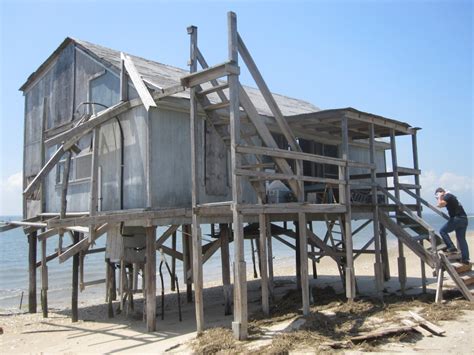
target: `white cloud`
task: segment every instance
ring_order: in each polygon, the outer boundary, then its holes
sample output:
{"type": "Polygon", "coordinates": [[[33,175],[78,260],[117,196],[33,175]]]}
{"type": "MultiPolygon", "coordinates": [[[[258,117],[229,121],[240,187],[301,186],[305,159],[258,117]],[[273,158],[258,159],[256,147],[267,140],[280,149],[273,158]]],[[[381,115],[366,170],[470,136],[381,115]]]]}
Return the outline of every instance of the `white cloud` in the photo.
{"type": "Polygon", "coordinates": [[[444,172],[440,175],[431,170],[429,170],[422,173],[420,177],[420,181],[422,188],[422,197],[426,199],[429,203],[434,203],[434,192],[438,187],[442,187],[456,195],[463,204],[467,212],[470,213],[474,211],[474,177],[464,176],[449,172],[444,172]]]}
{"type": "Polygon", "coordinates": [[[23,176],[21,171],[4,178],[0,182],[0,215],[22,215],[22,192],[23,176]]]}

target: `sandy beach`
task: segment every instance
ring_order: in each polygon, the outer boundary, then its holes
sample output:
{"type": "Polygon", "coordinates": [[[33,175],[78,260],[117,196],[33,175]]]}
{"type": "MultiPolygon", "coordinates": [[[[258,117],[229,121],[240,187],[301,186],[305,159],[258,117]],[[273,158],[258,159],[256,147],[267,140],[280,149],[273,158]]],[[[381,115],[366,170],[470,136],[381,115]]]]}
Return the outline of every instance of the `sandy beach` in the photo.
{"type": "MultiPolygon", "coordinates": [[[[187,303],[182,294],[182,322],[179,321],[176,294],[165,296],[164,320],[161,319],[161,298],[158,297],[157,332],[147,334],[142,317],[143,300],[139,294],[135,302],[135,309],[127,316],[123,313],[107,319],[107,307],[104,301],[80,298],[79,322],[73,324],[70,319],[70,308],[50,308],[49,318],[43,319],[40,308],[36,314],[3,312],[0,316],[0,325],[3,329],[3,333],[0,337],[0,347],[3,353],[65,353],[69,354],[92,353],[160,353],[165,352],[188,353],[194,352],[192,342],[196,337],[193,303],[187,303]]],[[[470,306],[462,306],[454,316],[455,320],[443,321],[432,320],[447,332],[441,337],[418,337],[407,342],[399,341],[390,341],[378,347],[377,351],[400,352],[468,354],[472,352],[474,335],[474,309],[470,306]]],[[[222,289],[219,281],[208,282],[204,295],[206,328],[223,327],[230,328],[233,316],[224,316],[224,309],[222,299],[222,289]]],[[[295,270],[293,258],[289,257],[275,263],[275,289],[276,303],[286,293],[295,287],[295,270]]],[[[310,278],[313,286],[319,290],[329,285],[338,293],[342,292],[342,285],[334,262],[325,257],[318,265],[318,279],[310,278]]],[[[374,293],[373,258],[369,255],[362,255],[355,262],[359,294],[369,295],[374,293]]],[[[294,323],[294,319],[287,319],[278,323],[278,319],[271,323],[272,336],[253,335],[243,346],[244,352],[252,352],[256,349],[265,349],[281,331],[294,323]]],[[[415,295],[421,293],[420,265],[419,259],[409,250],[405,249],[407,260],[407,293],[415,295]]],[[[248,299],[249,315],[256,314],[260,309],[259,280],[249,273],[248,299]]],[[[385,285],[385,295],[396,294],[399,290],[396,262],[397,250],[393,246],[390,250],[390,267],[392,278],[385,285]]],[[[429,292],[433,294],[436,280],[432,275],[431,269],[427,269],[429,292]]],[[[446,303],[462,302],[460,293],[449,299],[446,303]]],[[[470,250],[474,250],[474,232],[468,236],[470,250]]],[[[361,350],[344,350],[349,353],[356,353],[361,350]]],[[[315,352],[315,349],[304,349],[305,352],[315,352]]]]}

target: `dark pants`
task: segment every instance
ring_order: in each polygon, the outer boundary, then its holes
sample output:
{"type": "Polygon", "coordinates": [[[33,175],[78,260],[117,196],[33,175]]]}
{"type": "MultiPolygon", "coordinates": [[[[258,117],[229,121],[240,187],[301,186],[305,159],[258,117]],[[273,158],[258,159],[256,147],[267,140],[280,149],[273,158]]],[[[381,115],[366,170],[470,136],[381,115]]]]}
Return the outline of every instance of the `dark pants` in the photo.
{"type": "Polygon", "coordinates": [[[461,257],[463,261],[469,260],[469,253],[468,246],[466,240],[466,232],[468,224],[467,218],[459,217],[454,217],[449,219],[445,225],[440,229],[440,233],[444,241],[448,248],[455,248],[450,238],[448,233],[455,231],[456,235],[457,242],[461,252],[461,257]]]}

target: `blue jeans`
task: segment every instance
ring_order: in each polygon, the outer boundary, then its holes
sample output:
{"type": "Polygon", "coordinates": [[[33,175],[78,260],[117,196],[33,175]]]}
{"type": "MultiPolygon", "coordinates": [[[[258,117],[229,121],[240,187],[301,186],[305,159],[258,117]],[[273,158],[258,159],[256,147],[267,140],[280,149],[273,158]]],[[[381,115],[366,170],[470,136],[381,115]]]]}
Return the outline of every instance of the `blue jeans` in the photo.
{"type": "Polygon", "coordinates": [[[461,252],[461,257],[463,261],[469,261],[469,253],[468,246],[466,240],[466,232],[468,224],[467,218],[457,217],[453,217],[448,220],[446,224],[442,226],[440,230],[440,234],[443,238],[444,242],[448,248],[455,248],[455,247],[450,238],[448,233],[455,231],[456,235],[457,242],[461,252]]]}

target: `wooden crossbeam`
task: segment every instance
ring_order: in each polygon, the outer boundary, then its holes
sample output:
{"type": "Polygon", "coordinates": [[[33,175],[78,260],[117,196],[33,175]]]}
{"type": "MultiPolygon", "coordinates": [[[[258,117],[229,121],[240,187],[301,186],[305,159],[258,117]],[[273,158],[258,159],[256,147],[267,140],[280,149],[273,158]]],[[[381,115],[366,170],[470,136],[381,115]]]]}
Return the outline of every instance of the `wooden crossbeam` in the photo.
{"type": "Polygon", "coordinates": [[[194,87],[201,84],[215,80],[224,76],[231,75],[240,75],[240,70],[238,66],[231,62],[226,62],[221,64],[209,67],[197,72],[186,75],[181,78],[181,85],[188,87],[194,87]]]}
{"type": "Polygon", "coordinates": [[[92,242],[96,240],[101,236],[108,231],[109,227],[109,223],[106,223],[101,226],[97,228],[93,236],[92,241],[90,241],[90,238],[86,237],[81,240],[69,248],[64,252],[59,255],[59,259],[60,263],[64,262],[74,255],[81,251],[86,250],[92,243],[92,242]]]}
{"type": "Polygon", "coordinates": [[[169,237],[173,235],[179,227],[179,225],[172,225],[167,229],[155,243],[156,248],[157,250],[160,249],[163,244],[169,237]]]}

